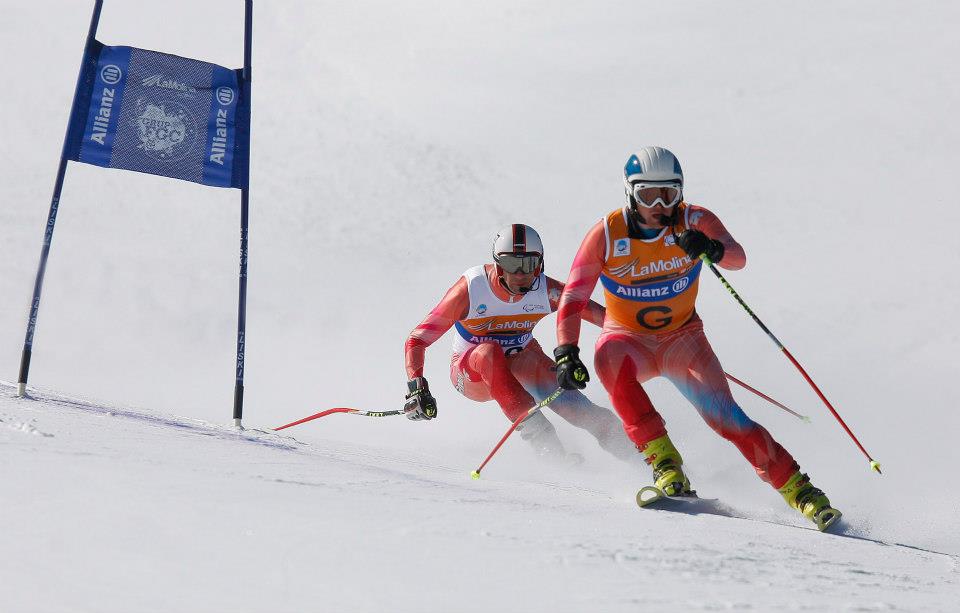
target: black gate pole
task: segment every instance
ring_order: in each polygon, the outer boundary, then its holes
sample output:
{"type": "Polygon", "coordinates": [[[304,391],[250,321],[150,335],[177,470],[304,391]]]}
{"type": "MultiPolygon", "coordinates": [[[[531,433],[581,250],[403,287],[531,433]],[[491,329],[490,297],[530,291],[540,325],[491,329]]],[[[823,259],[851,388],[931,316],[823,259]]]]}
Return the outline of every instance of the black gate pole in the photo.
{"type": "MultiPolygon", "coordinates": [[[[235,427],[242,428],[243,399],[244,387],[246,308],[248,243],[249,201],[249,157],[250,141],[248,132],[247,139],[247,151],[243,158],[243,183],[241,187],[241,233],[237,346],[236,375],[233,416],[235,427]]],[[[246,123],[249,129],[251,121],[251,87],[252,23],[253,0],[245,0],[244,62],[242,87],[248,116],[246,123]]]]}
{"type": "Polygon", "coordinates": [[[17,394],[21,397],[25,396],[32,354],[32,349],[39,309],[41,293],[66,171],[68,150],[72,125],[76,125],[78,109],[78,97],[84,73],[84,67],[87,61],[92,43],[96,36],[103,0],[95,0],[95,3],[73,99],[73,103],[65,137],[47,221],[42,249],[33,293],[19,372],[17,394]]]}

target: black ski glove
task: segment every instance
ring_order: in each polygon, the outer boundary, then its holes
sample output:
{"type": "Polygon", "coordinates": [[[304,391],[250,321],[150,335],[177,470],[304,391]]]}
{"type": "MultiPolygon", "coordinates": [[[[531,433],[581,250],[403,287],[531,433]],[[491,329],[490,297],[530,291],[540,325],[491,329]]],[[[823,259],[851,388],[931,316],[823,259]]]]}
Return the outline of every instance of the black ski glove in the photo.
{"type": "Polygon", "coordinates": [[[405,415],[411,420],[429,420],[437,417],[437,407],[436,402],[430,393],[427,381],[424,377],[416,377],[408,381],[408,393],[405,397],[406,401],[404,408],[405,415]]]}
{"type": "Polygon", "coordinates": [[[724,252],[724,246],[719,240],[711,239],[705,234],[698,230],[685,230],[677,239],[678,245],[693,259],[697,259],[702,255],[706,255],[712,262],[717,263],[723,258],[724,252]]]}
{"type": "Polygon", "coordinates": [[[584,389],[587,383],[590,379],[589,374],[585,366],[579,357],[579,349],[576,345],[568,344],[559,346],[554,349],[554,354],[557,366],[557,378],[559,386],[567,390],[584,389]]]}

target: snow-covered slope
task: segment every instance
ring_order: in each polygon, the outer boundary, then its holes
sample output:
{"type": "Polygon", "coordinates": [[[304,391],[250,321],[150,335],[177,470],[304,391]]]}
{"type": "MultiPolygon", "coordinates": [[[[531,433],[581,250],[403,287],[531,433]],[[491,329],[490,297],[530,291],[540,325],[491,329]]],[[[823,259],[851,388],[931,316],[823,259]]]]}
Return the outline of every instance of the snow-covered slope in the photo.
{"type": "MultiPolygon", "coordinates": [[[[950,2],[811,2],[789,7],[762,1],[660,3],[507,1],[470,2],[256,2],[246,425],[264,430],[330,406],[397,409],[405,389],[401,347],[405,336],[463,270],[485,260],[491,236],[507,222],[531,223],[546,240],[548,273],[563,279],[586,228],[623,199],[619,172],[630,150],[647,143],[668,146],[683,160],[689,198],[714,210],[747,249],[748,267],[727,277],[812,374],[885,471],[878,477],[789,364],[712,278],[704,278],[697,307],[726,369],[815,419],[808,426],[735,389],[736,398],[792,452],[862,536],[960,555],[955,468],[960,464],[956,345],[960,342],[960,252],[951,233],[960,223],[950,181],[960,164],[959,87],[952,58],[960,56],[960,7],[950,2]]],[[[736,562],[749,541],[779,578],[816,584],[819,571],[795,554],[793,539],[810,539],[815,556],[890,562],[893,549],[763,524],[709,517],[638,517],[628,498],[647,474],[605,461],[579,434],[559,423],[562,438],[589,459],[581,472],[566,475],[530,468],[531,457],[510,445],[482,484],[460,481],[507,427],[496,406],[467,403],[447,383],[447,339],[430,350],[426,373],[438,398],[441,416],[430,423],[335,417],[290,431],[316,453],[287,453],[302,462],[289,479],[338,485],[337,496],[294,495],[318,535],[299,534],[287,508],[251,485],[265,449],[251,443],[215,453],[184,441],[233,446],[230,431],[153,442],[151,462],[137,460],[137,438],[128,433],[66,444],[68,432],[101,433],[102,414],[4,402],[4,424],[32,424],[54,438],[4,428],[4,547],[34,554],[32,571],[6,560],[0,584],[37,583],[59,558],[59,543],[38,540],[51,529],[91,546],[69,550],[72,572],[117,574],[148,589],[147,561],[167,553],[166,575],[195,580],[181,554],[222,550],[220,595],[229,594],[233,574],[252,592],[256,568],[282,569],[288,556],[313,568],[280,591],[295,603],[318,576],[349,570],[360,585],[368,574],[399,582],[412,574],[404,597],[468,589],[465,580],[421,588],[420,568],[452,574],[451,557],[471,563],[474,543],[454,528],[428,552],[417,548],[420,527],[463,514],[500,514],[519,573],[491,553],[483,576],[510,577],[476,596],[511,593],[524,605],[557,588],[642,600],[654,592],[611,585],[602,569],[637,586],[657,575],[665,593],[685,593],[736,562]],[[177,525],[179,541],[84,530],[85,490],[106,463],[120,475],[140,467],[154,478],[116,477],[126,486],[161,483],[175,505],[150,527],[177,525]],[[366,465],[379,448],[388,463],[412,458],[419,468],[396,479],[407,500],[375,503],[361,481],[390,480],[366,465]],[[212,506],[238,518],[251,513],[287,536],[274,542],[262,531],[256,560],[241,551],[242,538],[214,524],[212,506]],[[368,535],[391,531],[390,505],[410,503],[430,519],[410,519],[408,538],[396,534],[384,567],[368,535]],[[608,560],[654,560],[656,546],[678,551],[672,576],[608,560]],[[320,536],[354,542],[350,564],[327,557],[320,536]],[[709,541],[712,567],[702,571],[681,561],[709,541]],[[571,555],[596,585],[589,588],[562,569],[571,555]],[[550,513],[569,504],[582,512],[572,524],[550,513]],[[599,529],[604,548],[577,549],[599,529]],[[61,489],[74,497],[43,505],[61,489]]],[[[128,407],[226,424],[232,407],[239,195],[150,176],[71,164],[63,196],[37,331],[31,382],[41,388],[128,407]]],[[[15,379],[38,252],[91,3],[38,0],[3,5],[0,109],[6,120],[0,156],[0,376],[15,379]]],[[[170,0],[157,7],[107,0],[98,38],[108,44],[132,44],[239,66],[240,2],[170,0]]],[[[787,522],[791,514],[729,444],[715,436],[671,386],[656,380],[648,386],[686,460],[696,487],[757,517],[787,522]]],[[[757,569],[726,584],[727,603],[754,603],[767,584],[757,569]]],[[[912,567],[918,592],[935,591],[945,566],[912,567]]],[[[43,589],[49,608],[68,608],[70,590],[43,589]]],[[[115,521],[123,528],[147,518],[153,499],[115,521]]],[[[887,598],[885,574],[864,604],[909,601],[887,598]]],[[[555,344],[551,317],[535,333],[545,348],[555,344]]],[[[586,390],[598,405],[608,402],[595,381],[586,390]]],[[[375,603],[377,591],[368,586],[357,606],[375,603]]],[[[587,356],[597,330],[585,329],[582,345],[587,356]]],[[[273,485],[283,491],[323,489],[273,485]]]]}
{"type": "Polygon", "coordinates": [[[663,610],[953,610],[960,579],[960,558],[873,539],[848,526],[841,535],[822,534],[789,518],[745,512],[745,505],[732,505],[726,513],[753,519],[639,510],[625,480],[594,474],[589,463],[577,470],[530,466],[516,472],[508,459],[492,464],[480,482],[469,479],[469,454],[442,454],[319,440],[307,442],[258,430],[237,433],[233,428],[182,417],[95,404],[40,392],[38,400],[14,400],[12,385],[0,384],[0,465],[4,466],[0,570],[4,583],[0,603],[4,611],[549,611],[553,612],[663,610]]]}

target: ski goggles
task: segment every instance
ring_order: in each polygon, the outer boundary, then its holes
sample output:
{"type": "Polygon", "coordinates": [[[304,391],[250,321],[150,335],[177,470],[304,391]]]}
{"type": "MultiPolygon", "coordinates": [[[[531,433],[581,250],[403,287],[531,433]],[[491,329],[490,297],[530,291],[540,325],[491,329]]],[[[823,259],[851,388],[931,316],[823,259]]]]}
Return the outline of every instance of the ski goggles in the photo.
{"type": "Polygon", "coordinates": [[[674,206],[680,202],[682,198],[682,188],[677,185],[653,185],[642,183],[637,183],[632,185],[633,196],[638,205],[648,208],[652,208],[658,205],[668,208],[674,206]]]}
{"type": "Polygon", "coordinates": [[[495,261],[505,272],[513,274],[520,273],[534,273],[542,264],[542,256],[538,253],[500,253],[495,256],[495,261]]]}

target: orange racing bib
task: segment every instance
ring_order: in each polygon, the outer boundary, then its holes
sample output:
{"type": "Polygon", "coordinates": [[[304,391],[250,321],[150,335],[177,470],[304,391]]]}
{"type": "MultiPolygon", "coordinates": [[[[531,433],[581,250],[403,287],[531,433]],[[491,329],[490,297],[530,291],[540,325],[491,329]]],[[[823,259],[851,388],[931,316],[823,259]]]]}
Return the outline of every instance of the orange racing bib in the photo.
{"type": "MultiPolygon", "coordinates": [[[[649,239],[629,238],[625,207],[609,213],[604,219],[606,253],[600,279],[605,291],[606,314],[624,327],[642,333],[660,333],[672,331],[682,326],[693,316],[702,262],[693,260],[677,245],[671,228],[664,228],[656,237],[649,239]]],[[[673,229],[677,235],[688,228],[686,203],[680,203],[679,222],[673,229]]]]}

